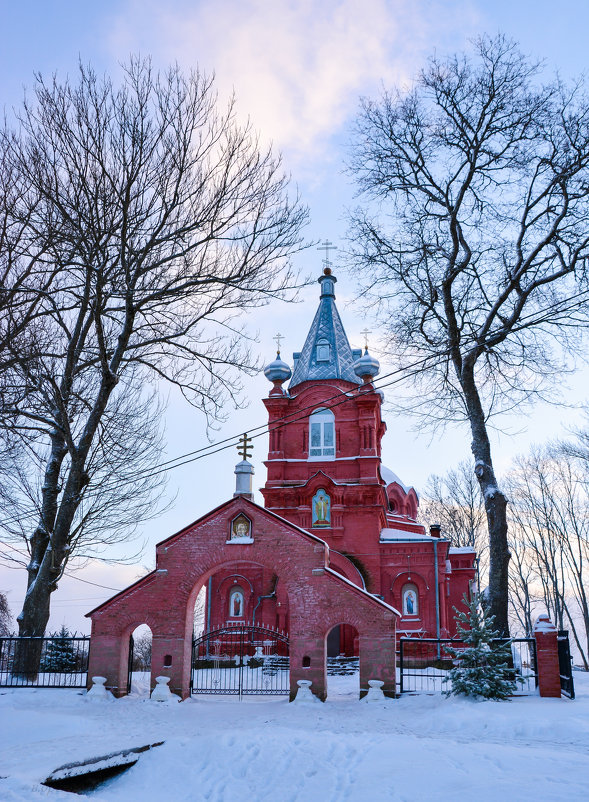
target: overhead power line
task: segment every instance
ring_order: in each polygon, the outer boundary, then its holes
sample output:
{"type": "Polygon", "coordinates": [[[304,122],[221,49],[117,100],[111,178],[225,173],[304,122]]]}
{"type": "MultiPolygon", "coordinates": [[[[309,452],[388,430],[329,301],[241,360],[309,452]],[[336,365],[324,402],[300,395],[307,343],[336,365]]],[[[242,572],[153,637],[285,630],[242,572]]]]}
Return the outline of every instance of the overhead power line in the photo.
{"type": "MultiPolygon", "coordinates": [[[[148,479],[223,451],[238,446],[238,440],[242,435],[242,431],[216,442],[163,462],[154,469],[147,469],[130,474],[130,480],[148,479]]],[[[418,375],[429,362],[431,367],[441,366],[452,351],[449,347],[437,353],[427,356],[382,375],[373,385],[376,392],[399,383],[414,375],[418,375]],[[382,380],[393,376],[398,377],[383,384],[382,380]]],[[[316,408],[316,403],[299,409],[273,421],[271,428],[266,422],[247,430],[252,440],[269,434],[270,429],[282,428],[306,418],[309,411],[316,408]]],[[[532,325],[534,318],[538,322],[542,322],[542,316],[564,305],[568,307],[575,302],[580,307],[582,300],[589,300],[589,290],[584,290],[576,295],[546,307],[531,312],[520,319],[520,325],[511,329],[510,333],[520,331],[532,325]]],[[[332,409],[348,401],[353,390],[339,390],[335,394],[321,401],[322,405],[332,409]]],[[[0,520],[0,526],[21,519],[39,516],[40,511],[32,506],[29,510],[23,509],[13,516],[0,520]]],[[[94,490],[90,490],[83,495],[82,500],[89,499],[121,484],[114,479],[110,482],[106,482],[94,490]]],[[[464,338],[460,345],[464,348],[477,342],[475,337],[464,338]]]]}

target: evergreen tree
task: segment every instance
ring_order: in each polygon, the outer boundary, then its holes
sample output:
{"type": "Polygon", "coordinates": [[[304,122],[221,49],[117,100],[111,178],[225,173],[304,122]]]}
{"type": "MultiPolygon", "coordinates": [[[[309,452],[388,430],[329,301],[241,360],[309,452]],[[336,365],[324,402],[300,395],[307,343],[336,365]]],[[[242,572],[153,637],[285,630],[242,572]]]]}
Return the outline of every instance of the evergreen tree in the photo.
{"type": "Polygon", "coordinates": [[[512,661],[510,640],[500,639],[498,631],[493,629],[494,616],[488,614],[480,595],[475,593],[470,601],[465,593],[464,600],[468,608],[468,612],[460,612],[455,607],[458,633],[459,638],[464,642],[466,648],[445,647],[446,652],[454,658],[455,667],[449,671],[444,681],[451,682],[451,689],[444,691],[446,697],[453,694],[490,699],[506,699],[515,691],[518,682],[524,682],[521,678],[515,676],[512,661]]]}
{"type": "Polygon", "coordinates": [[[77,671],[77,662],[74,647],[71,639],[72,635],[63,624],[60,632],[52,636],[48,643],[40,664],[40,671],[45,672],[60,672],[71,673],[77,671]]]}

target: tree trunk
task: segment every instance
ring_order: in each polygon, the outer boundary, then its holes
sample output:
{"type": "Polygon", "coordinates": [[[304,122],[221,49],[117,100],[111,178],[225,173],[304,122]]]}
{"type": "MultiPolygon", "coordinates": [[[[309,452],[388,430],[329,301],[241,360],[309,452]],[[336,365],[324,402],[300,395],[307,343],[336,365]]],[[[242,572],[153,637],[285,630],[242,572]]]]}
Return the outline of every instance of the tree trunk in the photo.
{"type": "Polygon", "coordinates": [[[483,495],[487,519],[489,539],[489,580],[487,599],[490,613],[495,617],[494,625],[503,637],[509,637],[508,609],[509,563],[510,555],[507,536],[508,531],[507,518],[507,499],[498,486],[494,472],[489,441],[484,413],[474,378],[474,366],[466,365],[461,372],[461,382],[464,393],[472,435],[471,449],[475,460],[475,472],[483,495]]]}

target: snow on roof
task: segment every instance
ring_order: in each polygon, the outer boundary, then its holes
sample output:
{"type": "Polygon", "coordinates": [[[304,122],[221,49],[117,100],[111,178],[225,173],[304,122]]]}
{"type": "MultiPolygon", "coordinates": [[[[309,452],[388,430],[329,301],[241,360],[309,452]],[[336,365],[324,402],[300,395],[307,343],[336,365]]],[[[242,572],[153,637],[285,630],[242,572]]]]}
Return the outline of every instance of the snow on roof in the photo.
{"type": "Polygon", "coordinates": [[[409,532],[404,530],[391,528],[382,528],[380,535],[380,542],[399,541],[409,540],[432,541],[431,536],[421,533],[409,532]]]}
{"type": "Polygon", "coordinates": [[[462,553],[476,553],[476,550],[472,547],[452,547],[452,545],[449,549],[449,553],[459,554],[462,553]]]}
{"type": "Polygon", "coordinates": [[[325,573],[329,574],[348,585],[355,590],[361,593],[373,601],[377,602],[381,606],[393,612],[399,617],[401,617],[401,613],[397,609],[380,598],[377,595],[370,593],[366,590],[345,577],[333,568],[328,566],[323,569],[325,573]]]}
{"type": "Polygon", "coordinates": [[[382,464],[381,463],[380,468],[381,477],[387,485],[389,484],[396,483],[400,485],[407,494],[411,488],[405,485],[399,477],[390,469],[382,464]]]}

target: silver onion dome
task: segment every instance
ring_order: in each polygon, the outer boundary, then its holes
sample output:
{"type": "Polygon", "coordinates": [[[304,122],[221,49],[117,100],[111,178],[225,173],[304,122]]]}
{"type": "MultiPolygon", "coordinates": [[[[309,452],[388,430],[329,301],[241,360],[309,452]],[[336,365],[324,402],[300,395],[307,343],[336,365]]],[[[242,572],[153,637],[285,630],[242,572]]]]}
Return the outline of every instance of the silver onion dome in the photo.
{"type": "Polygon", "coordinates": [[[367,348],[366,348],[363,356],[356,361],[353,366],[354,372],[359,378],[370,381],[380,372],[380,364],[378,360],[370,355],[367,348]]]}
{"type": "Polygon", "coordinates": [[[280,358],[280,352],[277,352],[276,359],[269,363],[264,369],[264,373],[267,379],[271,382],[283,382],[289,380],[292,374],[289,365],[280,358]]]}

